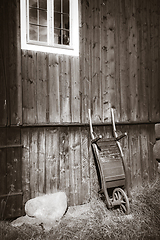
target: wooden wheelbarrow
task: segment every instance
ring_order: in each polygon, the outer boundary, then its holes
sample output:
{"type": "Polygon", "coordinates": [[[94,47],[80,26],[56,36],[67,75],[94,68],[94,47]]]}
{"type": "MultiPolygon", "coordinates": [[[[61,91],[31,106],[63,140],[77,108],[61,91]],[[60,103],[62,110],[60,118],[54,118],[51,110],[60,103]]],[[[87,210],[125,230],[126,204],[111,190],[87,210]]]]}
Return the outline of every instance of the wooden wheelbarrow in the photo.
{"type": "Polygon", "coordinates": [[[119,136],[117,135],[114,117],[114,113],[111,107],[111,115],[113,131],[113,138],[102,138],[102,136],[97,136],[93,131],[90,108],[89,111],[90,129],[91,139],[91,143],[93,152],[98,168],[100,179],[100,189],[99,193],[104,194],[106,200],[106,204],[109,209],[118,206],[120,207],[120,210],[126,214],[130,214],[130,206],[129,201],[131,197],[129,189],[128,182],[126,181],[127,177],[127,168],[121,146],[119,140],[128,135],[125,133],[119,136]],[[110,197],[109,192],[113,192],[110,197]]]}

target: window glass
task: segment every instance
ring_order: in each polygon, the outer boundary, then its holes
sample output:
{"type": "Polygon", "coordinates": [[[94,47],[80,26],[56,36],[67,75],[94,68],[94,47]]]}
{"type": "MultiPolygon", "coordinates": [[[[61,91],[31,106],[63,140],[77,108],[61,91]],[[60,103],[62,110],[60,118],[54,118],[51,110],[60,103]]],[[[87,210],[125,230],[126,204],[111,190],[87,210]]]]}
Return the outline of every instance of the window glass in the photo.
{"type": "Polygon", "coordinates": [[[37,9],[37,0],[29,0],[29,6],[32,7],[36,7],[37,9]]]}
{"type": "Polygon", "coordinates": [[[63,30],[63,44],[65,45],[69,45],[69,41],[70,43],[69,38],[69,31],[67,31],[63,30]]]}
{"type": "Polygon", "coordinates": [[[47,11],[41,10],[39,10],[39,24],[45,26],[47,26],[47,11]]]}
{"type": "Polygon", "coordinates": [[[70,55],[79,55],[79,34],[78,11],[78,0],[20,0],[21,4],[21,48],[29,50],[47,52],[70,55]]]}
{"type": "Polygon", "coordinates": [[[58,40],[58,44],[69,45],[70,41],[69,26],[69,20],[70,22],[69,15],[69,0],[55,0],[54,3],[54,33],[55,31],[54,38],[56,44],[58,40]],[[56,28],[60,28],[60,32],[58,29],[56,28]],[[66,31],[67,30],[69,31],[66,31]]]}
{"type": "Polygon", "coordinates": [[[61,12],[61,0],[54,0],[54,11],[57,12],[61,12]]]}
{"type": "Polygon", "coordinates": [[[31,25],[30,23],[29,34],[30,40],[38,41],[38,26],[34,25],[31,25]]]}
{"type": "Polygon", "coordinates": [[[38,20],[37,22],[37,9],[31,8],[29,10],[29,22],[33,24],[37,24],[38,20]]]}
{"type": "Polygon", "coordinates": [[[65,13],[69,14],[69,0],[63,0],[63,13],[65,13]]]}
{"type": "Polygon", "coordinates": [[[69,29],[69,15],[63,15],[63,28],[70,30],[69,29]]]}
{"type": "Polygon", "coordinates": [[[47,42],[47,27],[44,27],[40,26],[39,29],[39,40],[43,42],[47,42]]]}
{"type": "Polygon", "coordinates": [[[39,8],[43,9],[47,9],[47,0],[39,0],[39,8]]]}
{"type": "Polygon", "coordinates": [[[61,43],[60,30],[61,29],[55,29],[54,34],[54,43],[56,44],[60,44],[61,43]]]}
{"type": "Polygon", "coordinates": [[[54,16],[54,27],[57,28],[61,28],[61,14],[59,13],[55,13],[54,16]]]}

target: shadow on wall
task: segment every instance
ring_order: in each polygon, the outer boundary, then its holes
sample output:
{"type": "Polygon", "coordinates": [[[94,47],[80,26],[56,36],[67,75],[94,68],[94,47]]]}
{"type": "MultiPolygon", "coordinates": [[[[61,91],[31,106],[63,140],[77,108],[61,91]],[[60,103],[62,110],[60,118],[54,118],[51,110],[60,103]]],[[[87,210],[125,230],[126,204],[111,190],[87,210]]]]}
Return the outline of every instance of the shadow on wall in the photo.
{"type": "Polygon", "coordinates": [[[156,124],[155,125],[155,132],[156,142],[153,149],[154,153],[154,155],[155,157],[158,162],[158,171],[160,174],[160,123],[156,124]]]}

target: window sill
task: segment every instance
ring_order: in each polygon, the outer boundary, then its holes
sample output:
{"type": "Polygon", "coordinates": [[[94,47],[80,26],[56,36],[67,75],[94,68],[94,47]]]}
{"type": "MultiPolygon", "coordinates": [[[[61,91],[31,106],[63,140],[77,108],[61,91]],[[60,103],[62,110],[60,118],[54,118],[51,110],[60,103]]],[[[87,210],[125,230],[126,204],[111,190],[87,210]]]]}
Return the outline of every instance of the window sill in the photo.
{"type": "Polygon", "coordinates": [[[41,52],[52,53],[57,54],[61,54],[75,56],[79,56],[79,52],[78,48],[75,49],[69,46],[54,46],[40,45],[36,44],[36,45],[33,43],[22,43],[21,48],[21,49],[26,50],[36,51],[41,52]]]}

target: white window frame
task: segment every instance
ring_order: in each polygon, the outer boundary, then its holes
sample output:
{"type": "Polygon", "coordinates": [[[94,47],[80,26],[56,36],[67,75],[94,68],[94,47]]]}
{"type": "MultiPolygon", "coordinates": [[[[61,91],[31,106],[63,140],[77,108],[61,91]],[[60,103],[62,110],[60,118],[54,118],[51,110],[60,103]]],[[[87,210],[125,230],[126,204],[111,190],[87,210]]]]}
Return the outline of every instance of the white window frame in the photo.
{"type": "MultiPolygon", "coordinates": [[[[75,56],[79,56],[79,27],[78,0],[70,0],[70,45],[66,45],[56,44],[52,45],[49,41],[48,44],[47,44],[43,42],[31,41],[28,39],[29,34],[28,33],[28,25],[27,16],[28,12],[27,7],[27,1],[29,0],[20,0],[21,23],[21,49],[28,50],[44,52],[59,54],[71,55],[75,56]]],[[[48,28],[48,36],[53,32],[49,30],[54,27],[53,25],[53,21],[48,19],[47,22],[48,28]]],[[[47,0],[47,3],[49,7],[51,1],[54,1],[52,0],[47,0]]],[[[53,9],[49,8],[49,11],[53,11],[53,9]]],[[[54,38],[54,35],[52,35],[52,38],[54,38]]]]}

